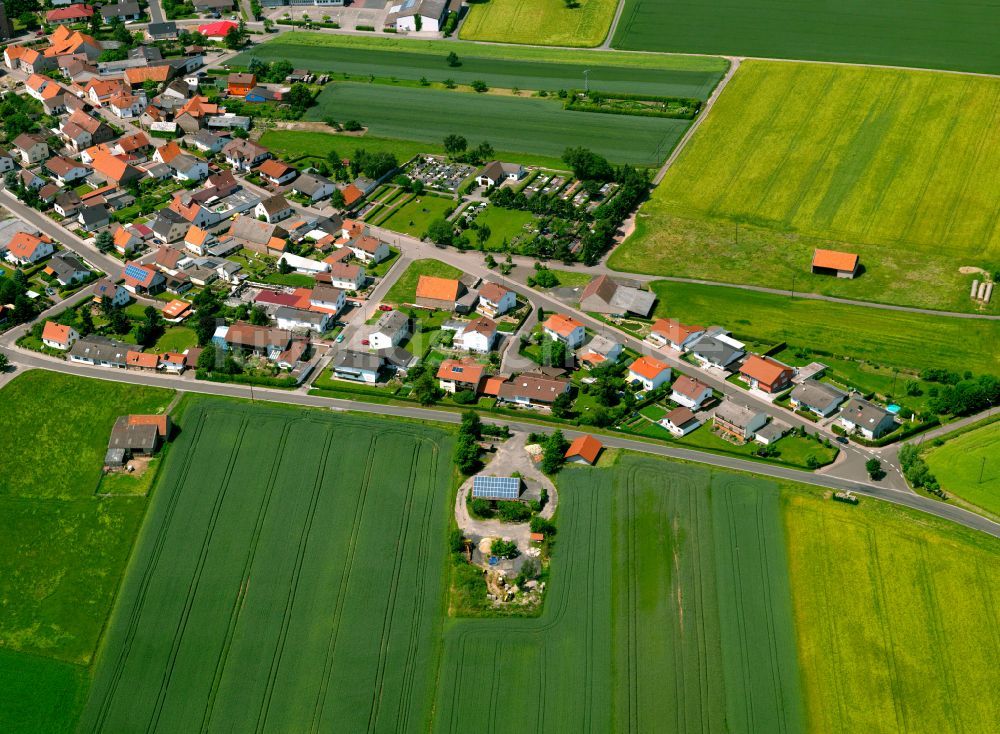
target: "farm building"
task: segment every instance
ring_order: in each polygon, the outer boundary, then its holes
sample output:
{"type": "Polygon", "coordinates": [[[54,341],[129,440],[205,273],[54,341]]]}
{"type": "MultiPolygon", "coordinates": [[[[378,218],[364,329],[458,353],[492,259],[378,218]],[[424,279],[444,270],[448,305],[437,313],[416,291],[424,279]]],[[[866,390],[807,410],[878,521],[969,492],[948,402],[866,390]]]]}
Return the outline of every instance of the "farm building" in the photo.
{"type": "Polygon", "coordinates": [[[522,486],[521,479],[517,477],[476,476],[473,481],[472,497],[476,498],[496,500],[516,500],[520,497],[522,486]]]}
{"type": "Polygon", "coordinates": [[[386,27],[393,27],[400,32],[408,32],[423,31],[436,33],[441,30],[448,11],[449,4],[448,0],[404,0],[400,4],[391,6],[385,21],[386,27]]]}
{"type": "Polygon", "coordinates": [[[420,275],[418,281],[415,293],[417,305],[425,307],[450,311],[454,309],[456,302],[465,292],[465,288],[458,279],[443,278],[434,276],[420,275]]]}
{"type": "Polygon", "coordinates": [[[623,316],[629,313],[644,317],[648,317],[652,310],[655,302],[655,296],[652,292],[619,283],[604,274],[591,280],[581,293],[580,306],[583,311],[619,316],[623,316]]]}
{"type": "Polygon", "coordinates": [[[859,258],[857,254],[821,249],[816,249],[812,262],[812,274],[833,275],[839,278],[851,279],[857,276],[859,267],[859,258]]]}
{"type": "Polygon", "coordinates": [[[575,463],[584,463],[590,465],[595,464],[603,447],[601,442],[589,434],[578,436],[571,444],[564,456],[565,461],[575,463]]]}
{"type": "Polygon", "coordinates": [[[127,415],[118,418],[112,430],[105,460],[106,467],[120,467],[134,455],[151,455],[160,447],[161,443],[169,438],[171,427],[170,417],[166,415],[127,415]]]}

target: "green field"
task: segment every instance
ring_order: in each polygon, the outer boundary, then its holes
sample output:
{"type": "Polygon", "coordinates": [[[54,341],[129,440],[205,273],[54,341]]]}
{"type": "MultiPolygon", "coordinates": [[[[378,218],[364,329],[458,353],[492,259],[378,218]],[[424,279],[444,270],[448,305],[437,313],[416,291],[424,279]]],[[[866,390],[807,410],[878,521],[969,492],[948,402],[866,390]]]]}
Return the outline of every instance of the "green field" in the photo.
{"type": "Polygon", "coordinates": [[[153,498],[148,522],[118,602],[79,732],[137,730],[196,731],[414,730],[429,718],[439,649],[451,450],[448,435],[427,426],[278,408],[260,408],[222,400],[196,399],[188,404],[181,429],[153,498]]]}
{"type": "MultiPolygon", "coordinates": [[[[153,350],[157,352],[184,352],[186,349],[197,346],[197,336],[193,328],[185,326],[169,326],[153,347],[153,350]]],[[[310,279],[308,284],[312,284],[314,280],[310,279]]]]}
{"type": "MultiPolygon", "coordinates": [[[[637,233],[611,257],[613,268],[805,290],[853,298],[964,311],[976,308],[967,293],[975,272],[959,273],[961,266],[995,269],[1000,250],[1000,181],[992,173],[1000,163],[1000,142],[990,133],[1000,122],[1000,80],[908,71],[752,61],[744,63],[641,213],[637,233]],[[816,246],[858,252],[864,273],[853,281],[809,274],[813,251],[816,246]]],[[[1000,311],[995,298],[991,310],[1000,311]]]]}
{"type": "Polygon", "coordinates": [[[440,90],[344,82],[327,85],[306,115],[310,120],[323,120],[331,116],[339,120],[358,119],[373,135],[437,143],[450,133],[462,134],[473,144],[486,140],[496,149],[557,157],[569,146],[585,146],[615,162],[653,165],[665,159],[689,124],[684,120],[566,111],[558,99],[525,98],[440,90]]]}
{"type": "Polygon", "coordinates": [[[171,391],[80,378],[39,370],[20,375],[0,391],[0,435],[5,436],[5,448],[0,453],[0,634],[0,731],[62,732],[71,729],[86,691],[86,667],[92,660],[145,509],[145,498],[103,498],[95,496],[109,433],[119,414],[162,410],[171,399],[171,391]]]}
{"type": "Polygon", "coordinates": [[[984,692],[997,690],[1000,667],[1000,639],[998,635],[997,590],[1000,586],[1000,543],[994,538],[918,513],[864,498],[857,508],[798,493],[787,493],[784,508],[795,625],[809,731],[840,732],[993,732],[1000,717],[1000,698],[984,692]]]}
{"type": "Polygon", "coordinates": [[[1000,422],[994,422],[946,440],[942,446],[933,448],[924,456],[931,471],[939,482],[942,489],[994,514],[1000,515],[1000,422]]]}
{"type": "MultiPolygon", "coordinates": [[[[284,157],[298,159],[304,156],[313,157],[317,160],[325,160],[330,151],[335,151],[342,157],[350,158],[356,149],[362,148],[370,152],[388,152],[394,154],[400,162],[404,162],[419,154],[445,154],[441,140],[434,142],[420,142],[398,138],[386,138],[369,135],[358,136],[306,131],[270,130],[261,137],[260,143],[284,157]]],[[[565,165],[559,156],[542,156],[496,150],[498,159],[516,161],[526,165],[533,165],[549,168],[564,169],[565,165]]]]}
{"type": "MultiPolygon", "coordinates": [[[[519,210],[505,209],[490,205],[475,220],[477,225],[490,227],[490,236],[485,244],[488,250],[498,250],[502,249],[504,242],[511,243],[515,237],[525,237],[531,235],[523,226],[536,222],[536,217],[529,212],[519,210]]],[[[468,233],[474,243],[478,243],[474,231],[468,233]]]]}
{"type": "Polygon", "coordinates": [[[648,731],[652,732],[795,731],[802,730],[799,684],[777,487],[770,482],[674,463],[625,456],[614,470],[568,470],[560,476],[559,529],[550,594],[540,619],[463,620],[446,630],[444,658],[437,697],[435,731],[485,731],[502,718],[504,731],[648,731]]]}
{"type": "Polygon", "coordinates": [[[417,237],[421,237],[425,234],[430,223],[434,220],[444,218],[456,205],[454,200],[428,194],[424,194],[414,199],[396,210],[386,219],[380,222],[380,226],[393,231],[405,233],[417,237]]]}
{"type": "Polygon", "coordinates": [[[617,6],[617,0],[582,0],[572,9],[562,0],[483,0],[470,5],[470,12],[460,28],[460,37],[467,40],[509,43],[591,47],[600,45],[607,35],[617,6]]]}
{"type": "Polygon", "coordinates": [[[627,0],[613,40],[614,47],[640,50],[730,54],[760,57],[836,61],[987,72],[1000,72],[1000,58],[996,53],[995,29],[1000,21],[1000,6],[994,3],[979,3],[963,0],[929,3],[904,3],[897,0],[844,0],[834,3],[788,3],[781,0],[762,0],[752,3],[728,3],[724,7],[699,0],[627,0]]]}
{"type": "MultiPolygon", "coordinates": [[[[452,41],[425,41],[316,33],[288,32],[235,58],[232,64],[245,66],[255,57],[264,61],[284,59],[296,66],[318,71],[415,81],[424,76],[433,83],[450,78],[462,85],[479,79],[494,87],[555,91],[559,89],[584,88],[583,70],[589,70],[590,87],[605,91],[707,98],[727,68],[725,59],[706,57],[660,56],[618,52],[587,52],[521,47],[500,47],[452,41]],[[448,52],[456,52],[462,65],[449,67],[445,60],[448,52]]],[[[489,12],[490,4],[473,7],[471,18],[482,10],[489,12]]],[[[561,0],[543,0],[547,3],[563,5],[561,0]]],[[[610,0],[587,0],[587,2],[605,4],[610,0]]]]}
{"type": "Polygon", "coordinates": [[[425,275],[444,278],[458,278],[463,275],[462,271],[438,260],[425,259],[412,262],[396,281],[386,294],[383,300],[389,303],[412,303],[415,299],[416,286],[421,275],[425,275]]]}
{"type": "Polygon", "coordinates": [[[917,371],[927,367],[970,370],[976,373],[1000,374],[1000,321],[974,320],[870,308],[714,286],[657,281],[650,285],[657,295],[656,316],[674,318],[683,322],[706,325],[721,324],[739,338],[769,345],[787,342],[789,346],[811,348],[821,362],[823,352],[847,358],[870,361],[884,366],[917,371]],[[929,344],[946,346],[928,348],[929,344]]]}

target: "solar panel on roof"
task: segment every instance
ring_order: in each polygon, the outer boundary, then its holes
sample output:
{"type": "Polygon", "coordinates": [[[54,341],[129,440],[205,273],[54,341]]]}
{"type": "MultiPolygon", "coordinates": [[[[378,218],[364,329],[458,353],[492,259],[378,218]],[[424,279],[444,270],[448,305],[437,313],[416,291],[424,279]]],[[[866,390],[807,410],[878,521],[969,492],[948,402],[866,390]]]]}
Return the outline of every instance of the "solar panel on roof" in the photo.
{"type": "Polygon", "coordinates": [[[473,497],[496,499],[517,499],[520,495],[520,479],[515,477],[476,476],[474,480],[473,489],[473,497]]]}
{"type": "Polygon", "coordinates": [[[148,273],[144,268],[131,264],[127,264],[124,271],[126,276],[138,280],[143,280],[147,277],[148,273]]]}

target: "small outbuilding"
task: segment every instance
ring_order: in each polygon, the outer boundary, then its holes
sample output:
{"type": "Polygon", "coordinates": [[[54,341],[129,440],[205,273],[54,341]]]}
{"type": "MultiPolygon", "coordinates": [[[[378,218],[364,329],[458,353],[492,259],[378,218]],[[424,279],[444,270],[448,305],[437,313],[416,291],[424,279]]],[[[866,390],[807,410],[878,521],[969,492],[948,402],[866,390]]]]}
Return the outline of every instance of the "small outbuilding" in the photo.
{"type": "Polygon", "coordinates": [[[595,464],[603,447],[602,443],[591,435],[587,434],[578,437],[572,442],[564,457],[565,461],[569,462],[593,465],[595,464]]]}
{"type": "Polygon", "coordinates": [[[833,275],[839,278],[853,279],[858,275],[859,265],[859,258],[857,254],[816,248],[812,262],[812,274],[833,275]]]}

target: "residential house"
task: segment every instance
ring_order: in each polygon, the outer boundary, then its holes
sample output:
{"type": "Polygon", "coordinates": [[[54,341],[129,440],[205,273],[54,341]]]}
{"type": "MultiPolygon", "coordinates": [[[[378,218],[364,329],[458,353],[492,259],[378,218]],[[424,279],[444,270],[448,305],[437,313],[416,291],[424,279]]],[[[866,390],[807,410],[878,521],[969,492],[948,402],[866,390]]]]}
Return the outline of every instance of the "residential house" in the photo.
{"type": "Polygon", "coordinates": [[[214,154],[220,152],[227,143],[231,142],[231,138],[204,130],[200,129],[193,133],[189,133],[185,138],[189,145],[205,153],[214,154]]]}
{"type": "Polygon", "coordinates": [[[18,231],[11,237],[6,246],[5,258],[14,265],[25,266],[32,265],[40,262],[51,255],[55,249],[53,242],[45,235],[38,236],[22,231],[18,231]]]}
{"type": "Polygon", "coordinates": [[[645,340],[657,347],[668,347],[681,352],[687,351],[696,341],[704,335],[705,331],[704,327],[693,325],[686,325],[672,319],[658,319],[653,325],[649,334],[645,340]]]}
{"type": "Polygon", "coordinates": [[[789,398],[791,405],[797,409],[809,411],[821,417],[828,417],[837,411],[837,407],[849,397],[846,393],[829,384],[810,378],[805,380],[791,391],[789,398]]]}
{"type": "Polygon", "coordinates": [[[61,286],[66,286],[81,282],[90,277],[90,271],[86,264],[75,255],[68,253],[58,253],[52,257],[45,269],[45,273],[54,277],[61,286]]]}
{"type": "Polygon", "coordinates": [[[630,313],[647,318],[652,311],[655,301],[655,293],[619,283],[606,275],[601,275],[592,279],[581,293],[580,308],[585,311],[620,316],[630,313]]]}
{"type": "Polygon", "coordinates": [[[777,394],[790,387],[794,371],[791,367],[769,357],[751,354],[740,367],[739,372],[740,379],[747,383],[753,389],[757,389],[770,394],[777,394]]]}
{"type": "Polygon", "coordinates": [[[372,329],[368,337],[371,348],[376,349],[388,348],[397,346],[408,338],[411,334],[411,328],[409,316],[401,311],[393,311],[383,312],[372,329]]]}
{"type": "Polygon", "coordinates": [[[166,278],[154,268],[147,265],[143,265],[133,261],[128,261],[123,269],[124,287],[133,295],[154,295],[163,291],[166,283],[166,278]]]}
{"type": "Polygon", "coordinates": [[[51,44],[44,52],[45,56],[55,60],[61,57],[73,55],[81,57],[83,56],[92,61],[97,59],[103,51],[101,44],[93,37],[78,31],[71,31],[64,25],[59,25],[49,39],[51,44]]]}
{"type": "Polygon", "coordinates": [[[167,22],[157,22],[148,24],[146,28],[146,34],[149,40],[153,41],[166,40],[175,40],[178,36],[178,30],[176,22],[171,21],[167,22]]]}
{"type": "MultiPolygon", "coordinates": [[[[174,68],[168,63],[163,64],[145,65],[126,69],[124,73],[125,77],[125,81],[129,88],[135,90],[141,90],[145,88],[145,82],[151,82],[157,85],[165,84],[171,79],[174,74],[174,68]]],[[[185,95],[181,98],[186,100],[187,96],[185,95]]]]}
{"type": "Polygon", "coordinates": [[[93,174],[96,179],[117,187],[125,187],[130,183],[143,178],[143,173],[135,167],[118,157],[107,152],[98,151],[92,161],[93,174]]]}
{"type": "Polygon", "coordinates": [[[336,354],[333,361],[333,371],[336,378],[372,384],[377,382],[379,373],[383,363],[382,356],[345,349],[336,354]]]}
{"type": "Polygon", "coordinates": [[[690,347],[689,351],[703,367],[712,367],[723,370],[727,370],[745,354],[744,344],[730,337],[723,329],[711,329],[690,347]]]}
{"type": "Polygon", "coordinates": [[[495,160],[486,164],[476,175],[476,183],[480,186],[498,186],[505,181],[515,182],[521,180],[524,176],[526,172],[522,165],[517,164],[505,163],[495,160]]]}
{"type": "Polygon", "coordinates": [[[397,32],[411,32],[422,31],[436,33],[442,29],[448,12],[449,0],[404,0],[399,4],[395,4],[391,6],[385,20],[385,27],[394,27],[397,32]]]}
{"type": "Polygon", "coordinates": [[[726,398],[716,410],[713,418],[716,428],[722,433],[742,443],[753,438],[756,432],[766,424],[768,418],[766,414],[748,406],[738,404],[726,398]]]}
{"type": "Polygon", "coordinates": [[[184,236],[184,244],[187,249],[195,254],[202,256],[206,254],[208,249],[216,242],[216,237],[205,230],[195,225],[190,225],[184,236]]]}
{"type": "Polygon", "coordinates": [[[230,96],[239,97],[244,97],[256,86],[257,80],[255,74],[249,73],[230,73],[227,79],[227,91],[230,96]]]}
{"type": "Polygon", "coordinates": [[[392,347],[381,349],[376,351],[377,355],[382,359],[385,366],[394,368],[398,372],[406,372],[414,366],[421,360],[402,347],[392,347]]]}
{"type": "Polygon", "coordinates": [[[4,149],[0,148],[0,174],[2,174],[15,169],[16,165],[13,157],[9,152],[4,149]]]}
{"type": "Polygon", "coordinates": [[[886,410],[870,402],[858,397],[852,397],[844,407],[838,418],[840,425],[850,433],[859,432],[865,439],[874,440],[880,438],[893,430],[897,426],[894,416],[886,410]]]}
{"type": "Polygon", "coordinates": [[[186,358],[183,353],[173,352],[166,352],[159,355],[158,369],[171,374],[182,374],[186,368],[186,358]]]}
{"type": "Polygon", "coordinates": [[[281,221],[291,216],[294,212],[292,208],[287,202],[284,196],[280,194],[276,194],[260,201],[256,206],[254,212],[256,216],[269,223],[281,221]]]}
{"type": "Polygon", "coordinates": [[[235,139],[223,148],[222,152],[228,165],[238,172],[246,174],[272,156],[270,151],[256,143],[247,139],[235,139]]]}
{"type": "Polygon", "coordinates": [[[174,157],[168,165],[174,172],[174,178],[180,181],[201,181],[208,177],[209,171],[207,162],[200,158],[189,154],[182,154],[174,157]]]}
{"type": "Polygon", "coordinates": [[[190,227],[187,221],[182,216],[172,209],[166,208],[159,210],[151,226],[151,228],[156,237],[165,242],[175,242],[181,240],[186,234],[190,227]]]}
{"type": "Polygon", "coordinates": [[[36,74],[32,74],[25,83],[25,90],[27,94],[42,103],[49,114],[57,114],[66,110],[63,98],[66,92],[61,84],[47,76],[36,74]]]}
{"type": "Polygon", "coordinates": [[[293,331],[311,331],[322,333],[328,330],[331,317],[329,313],[285,306],[280,306],[275,310],[274,315],[278,328],[293,331]]]}
{"type": "Polygon", "coordinates": [[[129,119],[138,118],[146,108],[147,102],[145,95],[138,95],[121,92],[115,95],[108,100],[106,104],[109,110],[118,117],[122,119],[129,119]]]}
{"type": "Polygon", "coordinates": [[[51,321],[46,321],[42,331],[42,341],[44,345],[51,348],[65,351],[71,348],[74,343],[79,339],[79,335],[72,327],[51,321]]]}
{"type": "Polygon", "coordinates": [[[465,350],[483,353],[491,351],[498,335],[496,322],[485,316],[480,316],[466,324],[456,338],[456,342],[465,350]]]}
{"type": "Polygon", "coordinates": [[[162,308],[162,315],[165,321],[172,323],[179,323],[192,314],[192,309],[191,304],[182,300],[176,299],[171,301],[162,308]]]}
{"type": "Polygon", "coordinates": [[[419,275],[415,293],[416,304],[423,307],[448,311],[454,310],[456,302],[466,290],[464,286],[458,279],[435,277],[437,276],[419,275]]]}
{"type": "Polygon", "coordinates": [[[150,371],[156,371],[159,364],[159,358],[157,354],[138,351],[128,351],[126,354],[126,369],[136,369],[150,371]]]}
{"type": "Polygon", "coordinates": [[[24,49],[16,61],[19,68],[30,74],[37,73],[42,73],[56,68],[56,57],[47,55],[36,49],[21,47],[15,47],[24,49]]]}
{"type": "Polygon", "coordinates": [[[583,344],[586,334],[584,325],[569,315],[558,313],[552,313],[543,324],[543,331],[550,340],[564,342],[569,349],[575,349],[583,344]]]}
{"type": "Polygon", "coordinates": [[[252,217],[238,216],[233,222],[227,234],[236,240],[247,249],[264,254],[278,256],[284,252],[287,246],[287,232],[278,225],[258,221],[252,217]]]}
{"type": "Polygon", "coordinates": [[[129,293],[123,286],[114,284],[109,278],[103,278],[95,284],[93,301],[97,304],[103,304],[105,299],[109,299],[110,306],[119,307],[126,305],[130,299],[129,293]]]}
{"type": "Polygon", "coordinates": [[[101,336],[92,334],[78,339],[69,350],[68,357],[70,361],[97,366],[111,367],[123,369],[127,368],[126,355],[131,351],[139,351],[141,347],[101,336]]]}
{"type": "Polygon", "coordinates": [[[542,374],[528,373],[515,376],[500,384],[497,391],[499,401],[527,406],[550,406],[555,399],[570,390],[572,384],[569,380],[561,378],[551,378],[542,374]]]}
{"type": "Polygon", "coordinates": [[[317,275],[317,282],[324,282],[341,289],[348,291],[357,291],[362,289],[366,282],[366,273],[364,268],[353,263],[335,262],[329,265],[329,271],[324,274],[317,275]]]}
{"type": "Polygon", "coordinates": [[[653,390],[670,381],[671,375],[671,368],[665,363],[651,356],[642,356],[630,364],[628,370],[628,378],[630,382],[640,384],[644,390],[653,390]]]}
{"type": "Polygon", "coordinates": [[[606,364],[614,364],[623,352],[623,345],[619,342],[602,335],[596,335],[585,346],[581,347],[577,356],[583,366],[591,369],[606,364]]]}
{"type": "Polygon", "coordinates": [[[116,3],[103,6],[100,10],[104,23],[110,24],[117,20],[123,22],[141,19],[142,13],[139,5],[136,0],[120,0],[116,3]]]}
{"type": "Polygon", "coordinates": [[[470,391],[478,395],[485,375],[485,366],[468,357],[461,359],[446,359],[442,361],[436,374],[441,389],[452,394],[463,391],[470,391]]]}
{"type": "Polygon", "coordinates": [[[120,225],[119,225],[112,235],[115,251],[122,255],[127,255],[142,244],[142,239],[135,234],[132,230],[120,225]]]}
{"type": "Polygon", "coordinates": [[[82,204],[80,197],[74,189],[68,189],[58,195],[54,203],[54,209],[61,217],[65,218],[74,217],[78,212],[82,204]]]}
{"type": "Polygon", "coordinates": [[[680,375],[672,386],[671,400],[679,405],[695,410],[699,409],[711,398],[713,393],[712,388],[696,379],[685,375],[680,375]]]}
{"type": "MultiPolygon", "coordinates": [[[[285,252],[278,260],[278,264],[285,263],[289,266],[296,272],[313,275],[315,276],[329,271],[330,265],[324,261],[323,262],[285,252]]],[[[329,281],[324,281],[329,285],[329,281]]]]}
{"type": "Polygon", "coordinates": [[[310,308],[326,310],[335,316],[341,312],[345,305],[345,297],[343,291],[334,287],[322,284],[316,284],[312,290],[309,300],[310,308]]]}
{"type": "Polygon", "coordinates": [[[153,256],[152,263],[166,274],[175,275],[183,268],[186,257],[185,251],[171,246],[164,245],[157,248],[153,256]]]}
{"type": "Polygon", "coordinates": [[[281,161],[272,158],[264,161],[257,169],[257,173],[266,181],[275,186],[284,185],[291,182],[298,174],[297,170],[281,161]]]}
{"type": "Polygon", "coordinates": [[[858,255],[854,253],[849,253],[823,249],[815,249],[811,268],[812,274],[833,275],[839,278],[852,279],[858,275],[860,263],[858,255]]]}
{"type": "Polygon", "coordinates": [[[183,154],[183,150],[176,141],[170,141],[156,149],[153,155],[153,160],[161,163],[168,164],[176,157],[183,154]]]}
{"type": "Polygon", "coordinates": [[[145,133],[140,131],[134,134],[123,136],[116,141],[115,146],[115,150],[118,155],[134,156],[137,158],[145,158],[153,148],[148,137],[145,133]]]}
{"type": "Polygon", "coordinates": [[[336,188],[334,182],[327,178],[314,173],[305,173],[294,180],[291,187],[292,191],[300,195],[307,197],[314,203],[330,196],[336,188]]]}
{"type": "Polygon", "coordinates": [[[209,13],[213,12],[220,13],[233,9],[234,5],[234,0],[193,0],[193,5],[196,12],[203,13],[209,13]]]}
{"type": "Polygon", "coordinates": [[[91,173],[90,169],[75,160],[60,156],[53,156],[45,161],[44,166],[58,181],[61,186],[66,186],[87,178],[91,173]]]}
{"type": "Polygon", "coordinates": [[[387,243],[369,235],[364,235],[350,240],[346,245],[357,259],[363,263],[368,264],[377,264],[389,258],[392,253],[387,243]]]}
{"type": "Polygon", "coordinates": [[[690,409],[686,407],[679,407],[672,410],[658,422],[674,436],[679,438],[686,435],[699,427],[701,423],[690,409]]]}
{"type": "Polygon", "coordinates": [[[602,442],[587,433],[574,439],[567,450],[564,456],[564,460],[568,463],[585,464],[593,466],[596,462],[603,448],[602,442]]]}
{"type": "Polygon", "coordinates": [[[63,23],[73,24],[74,23],[87,23],[94,14],[94,8],[90,5],[78,3],[74,3],[65,7],[57,8],[46,12],[46,22],[50,24],[63,23]]]}
{"type": "Polygon", "coordinates": [[[490,318],[496,318],[508,312],[516,307],[516,292],[495,283],[485,282],[478,291],[479,297],[476,309],[479,313],[490,318]]]}
{"type": "Polygon", "coordinates": [[[292,333],[285,329],[252,325],[246,322],[238,321],[229,326],[224,337],[225,348],[236,351],[251,352],[275,360],[283,352],[289,348],[292,340],[292,333]]]}
{"type": "Polygon", "coordinates": [[[105,79],[93,78],[86,83],[83,88],[84,93],[87,100],[96,107],[100,107],[116,96],[125,92],[125,88],[123,82],[119,79],[105,79]]]}
{"type": "Polygon", "coordinates": [[[88,232],[95,232],[109,226],[110,224],[110,214],[108,209],[104,203],[98,203],[100,204],[86,205],[79,210],[77,217],[77,221],[84,230],[88,232]]]}
{"type": "Polygon", "coordinates": [[[49,154],[49,149],[46,140],[39,135],[30,133],[23,133],[15,138],[13,142],[14,148],[21,158],[23,165],[30,166],[39,163],[48,158],[49,154]]]}
{"type": "Polygon", "coordinates": [[[115,138],[115,133],[107,123],[92,116],[83,111],[75,111],[62,122],[60,129],[61,135],[76,151],[81,152],[93,146],[109,142],[115,138]]]}

